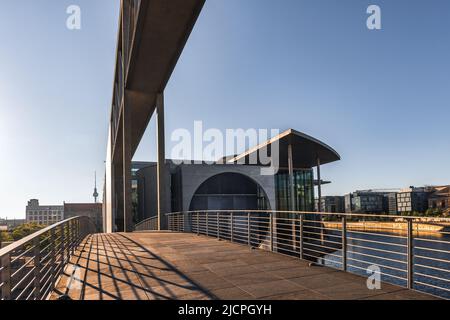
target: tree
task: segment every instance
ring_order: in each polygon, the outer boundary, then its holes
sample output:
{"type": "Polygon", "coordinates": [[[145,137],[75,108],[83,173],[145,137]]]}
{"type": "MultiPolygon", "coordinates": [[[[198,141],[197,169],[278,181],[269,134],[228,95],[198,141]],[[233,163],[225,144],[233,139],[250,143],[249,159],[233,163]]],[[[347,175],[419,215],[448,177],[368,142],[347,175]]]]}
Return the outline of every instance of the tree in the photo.
{"type": "Polygon", "coordinates": [[[1,247],[3,242],[8,242],[13,241],[13,240],[10,234],[6,231],[0,231],[0,249],[1,247]]]}
{"type": "Polygon", "coordinates": [[[44,226],[34,223],[26,223],[15,228],[12,232],[12,237],[14,241],[17,241],[44,228],[44,226]]]}

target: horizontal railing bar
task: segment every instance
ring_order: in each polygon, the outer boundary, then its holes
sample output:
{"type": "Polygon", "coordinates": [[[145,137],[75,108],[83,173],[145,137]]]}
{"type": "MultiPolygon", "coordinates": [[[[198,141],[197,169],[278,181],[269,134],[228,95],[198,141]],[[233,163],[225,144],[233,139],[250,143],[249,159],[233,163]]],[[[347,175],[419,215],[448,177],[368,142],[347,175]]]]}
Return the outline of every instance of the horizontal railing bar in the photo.
{"type": "Polygon", "coordinates": [[[13,278],[17,275],[32,262],[33,262],[34,257],[32,258],[31,258],[13,273],[12,272],[10,276],[11,280],[13,278]]]}
{"type": "MultiPolygon", "coordinates": [[[[430,269],[442,272],[450,273],[450,270],[446,269],[444,269],[432,266],[426,266],[421,264],[417,264],[416,262],[415,266],[418,267],[429,269],[430,269]]],[[[448,280],[449,282],[450,280],[450,279],[448,280]]]]}
{"type": "Polygon", "coordinates": [[[373,243],[386,245],[400,247],[404,248],[407,246],[404,244],[398,244],[389,242],[385,242],[373,240],[364,239],[360,238],[356,238],[348,236],[347,238],[350,240],[357,240],[357,241],[373,243]]]}
{"type": "Polygon", "coordinates": [[[22,286],[22,284],[28,277],[34,273],[35,267],[33,267],[26,275],[11,288],[11,292],[14,292],[21,284],[22,286]]]}
{"type": "Polygon", "coordinates": [[[442,281],[450,283],[450,279],[448,279],[438,278],[438,277],[427,274],[426,274],[419,272],[416,271],[415,274],[419,276],[430,278],[436,280],[442,281]]]}
{"type": "Polygon", "coordinates": [[[34,276],[24,289],[22,289],[20,294],[17,296],[15,300],[20,300],[20,299],[29,288],[32,284],[34,284],[35,277],[34,276]]]}
{"type": "MultiPolygon", "coordinates": [[[[241,213],[247,213],[286,214],[306,215],[327,216],[333,216],[340,217],[344,216],[349,217],[361,217],[374,218],[374,214],[360,213],[337,213],[325,212],[303,211],[288,211],[276,210],[278,211],[270,210],[202,210],[201,212],[205,214],[218,213],[222,214],[241,213]]],[[[416,223],[422,223],[427,222],[425,220],[429,220],[428,224],[439,224],[439,222],[431,221],[436,219],[435,218],[407,216],[396,215],[376,214],[376,218],[401,219],[399,220],[412,219],[416,223]],[[421,219],[420,221],[417,219],[421,219]]],[[[166,216],[175,215],[191,214],[195,214],[199,211],[188,211],[184,212],[179,212],[167,213],[166,216]]],[[[439,218],[440,222],[450,222],[450,218],[439,218]]]]}
{"type": "Polygon", "coordinates": [[[399,255],[403,256],[407,256],[407,254],[402,252],[398,252],[389,250],[382,249],[369,247],[361,246],[350,243],[347,244],[348,247],[352,247],[364,249],[374,251],[384,252],[386,253],[399,255]]]}
{"type": "Polygon", "coordinates": [[[431,242],[445,244],[450,244],[450,241],[446,241],[438,240],[431,239],[417,238],[417,237],[413,239],[419,241],[431,242]]]}
{"type": "Polygon", "coordinates": [[[14,256],[13,260],[12,258],[11,260],[11,264],[12,264],[17,261],[21,258],[23,257],[31,251],[34,250],[35,246],[33,246],[27,249],[17,256],[14,256]]]}
{"type": "Polygon", "coordinates": [[[416,284],[427,286],[432,288],[445,291],[450,292],[450,288],[445,288],[434,285],[431,284],[418,281],[415,281],[416,284]]]}
{"type": "Polygon", "coordinates": [[[355,261],[366,264],[370,266],[371,265],[376,265],[376,266],[385,268],[401,272],[406,273],[407,273],[407,270],[385,265],[378,263],[376,263],[365,261],[358,259],[350,257],[346,258],[349,260],[355,261]]]}
{"type": "Polygon", "coordinates": [[[403,236],[399,236],[387,234],[378,233],[374,232],[367,232],[351,230],[347,230],[347,232],[356,234],[360,234],[373,236],[378,237],[385,237],[401,239],[407,239],[407,237],[403,236]]]}

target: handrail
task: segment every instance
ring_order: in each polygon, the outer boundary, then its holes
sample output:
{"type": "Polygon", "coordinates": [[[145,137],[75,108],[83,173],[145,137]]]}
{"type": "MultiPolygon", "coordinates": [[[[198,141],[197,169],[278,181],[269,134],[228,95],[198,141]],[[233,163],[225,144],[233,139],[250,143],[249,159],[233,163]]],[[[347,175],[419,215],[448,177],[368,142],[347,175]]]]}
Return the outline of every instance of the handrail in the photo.
{"type": "Polygon", "coordinates": [[[45,234],[50,231],[50,230],[66,223],[73,220],[77,219],[79,217],[73,217],[66,220],[61,221],[37,231],[36,232],[25,237],[17,241],[16,241],[1,249],[0,250],[0,257],[10,252],[15,250],[20,247],[21,247],[31,241],[35,238],[45,234]]]}
{"type": "Polygon", "coordinates": [[[442,272],[442,270],[450,270],[450,218],[439,218],[439,222],[434,221],[435,217],[424,217],[346,213],[342,213],[263,210],[197,210],[199,211],[176,212],[166,214],[168,229],[177,232],[189,232],[238,243],[260,249],[296,257],[341,270],[366,276],[371,266],[379,268],[382,281],[388,282],[448,299],[450,299],[450,272],[442,272]]]}
{"type": "Polygon", "coordinates": [[[15,242],[0,250],[0,300],[39,300],[46,299],[54,288],[57,280],[76,249],[80,243],[87,235],[96,231],[95,226],[89,217],[83,216],[81,217],[74,217],[64,220],[42,229],[15,242]]]}
{"type": "Polygon", "coordinates": [[[206,210],[186,211],[174,212],[164,214],[167,216],[179,214],[186,214],[199,212],[210,213],[235,213],[239,212],[262,213],[270,213],[272,212],[277,213],[281,213],[301,215],[309,214],[316,215],[344,216],[349,217],[362,217],[400,219],[407,219],[422,220],[420,219],[431,220],[438,219],[450,223],[450,218],[444,217],[439,217],[411,216],[392,215],[382,214],[356,213],[334,213],[330,212],[304,211],[270,210],[236,210],[206,210]]]}
{"type": "Polygon", "coordinates": [[[154,231],[158,229],[157,226],[157,216],[155,216],[146,219],[140,222],[135,225],[135,231],[154,231]]]}

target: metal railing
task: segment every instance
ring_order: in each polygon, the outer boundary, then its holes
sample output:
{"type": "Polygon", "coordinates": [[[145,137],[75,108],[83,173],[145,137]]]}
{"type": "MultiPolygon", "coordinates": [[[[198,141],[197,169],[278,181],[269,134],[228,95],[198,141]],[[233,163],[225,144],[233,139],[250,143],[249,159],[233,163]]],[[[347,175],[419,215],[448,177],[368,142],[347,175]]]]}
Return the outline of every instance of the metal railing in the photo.
{"type": "Polygon", "coordinates": [[[442,218],[437,222],[431,218],[424,218],[383,215],[276,211],[232,211],[199,211],[167,214],[168,230],[180,232],[190,232],[248,245],[257,248],[297,257],[319,264],[366,276],[370,270],[378,270],[383,281],[450,299],[450,219],[442,218]]]}
{"type": "Polygon", "coordinates": [[[62,273],[71,256],[85,236],[95,231],[95,226],[88,217],[74,217],[47,227],[11,244],[0,250],[0,296],[1,300],[42,300],[47,298],[54,288],[58,278],[62,273]]]}
{"type": "Polygon", "coordinates": [[[158,230],[158,217],[155,216],[144,220],[135,225],[135,231],[154,231],[158,230]]]}

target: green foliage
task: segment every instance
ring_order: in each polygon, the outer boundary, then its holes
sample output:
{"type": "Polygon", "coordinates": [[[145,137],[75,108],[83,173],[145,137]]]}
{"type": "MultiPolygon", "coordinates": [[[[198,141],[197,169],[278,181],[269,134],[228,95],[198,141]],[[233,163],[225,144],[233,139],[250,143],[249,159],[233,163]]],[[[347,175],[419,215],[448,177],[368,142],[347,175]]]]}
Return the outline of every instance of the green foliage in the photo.
{"type": "Polygon", "coordinates": [[[34,223],[27,223],[17,227],[13,230],[11,234],[14,241],[17,241],[44,228],[44,226],[34,223]]]}
{"type": "Polygon", "coordinates": [[[7,232],[5,231],[1,231],[0,234],[0,242],[6,242],[13,241],[13,239],[11,235],[7,232]]]}
{"type": "Polygon", "coordinates": [[[434,208],[436,209],[428,209],[425,214],[426,216],[430,216],[437,217],[443,216],[443,212],[442,209],[438,208],[434,208]]]}

